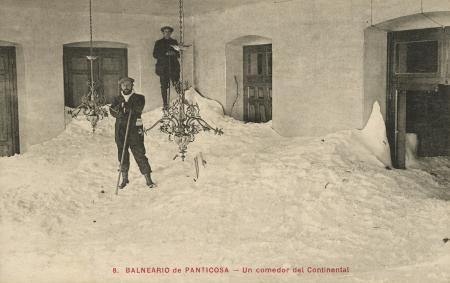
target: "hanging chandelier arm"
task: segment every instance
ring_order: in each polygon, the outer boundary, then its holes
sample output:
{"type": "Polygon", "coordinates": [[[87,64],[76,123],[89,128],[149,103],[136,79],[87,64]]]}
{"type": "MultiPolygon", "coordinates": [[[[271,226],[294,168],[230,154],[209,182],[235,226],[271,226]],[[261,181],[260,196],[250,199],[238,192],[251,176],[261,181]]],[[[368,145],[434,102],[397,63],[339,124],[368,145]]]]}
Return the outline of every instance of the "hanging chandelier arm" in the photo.
{"type": "Polygon", "coordinates": [[[146,132],[151,130],[157,125],[160,123],[162,123],[165,118],[161,118],[163,119],[160,119],[156,122],[150,127],[145,129],[144,131],[146,134],[146,132]]]}
{"type": "Polygon", "coordinates": [[[196,119],[199,123],[201,125],[210,129],[215,129],[205,121],[204,120],[200,118],[196,118],[196,119]]]}
{"type": "Polygon", "coordinates": [[[144,131],[146,132],[152,129],[161,122],[160,131],[163,133],[168,134],[169,140],[177,143],[182,161],[184,161],[187,151],[187,145],[195,140],[195,135],[202,131],[207,131],[211,130],[218,135],[222,135],[223,133],[222,129],[214,128],[201,118],[199,112],[200,110],[198,105],[193,105],[186,101],[186,92],[187,82],[184,81],[183,67],[184,63],[184,52],[185,48],[191,45],[184,45],[184,13],[183,0],[179,0],[179,29],[180,35],[178,45],[170,45],[179,53],[180,63],[180,75],[176,87],[178,96],[172,105],[164,114],[163,118],[144,131]]]}
{"type": "Polygon", "coordinates": [[[205,125],[204,125],[200,122],[199,118],[189,117],[186,121],[186,125],[190,125],[192,123],[196,121],[198,122],[200,126],[205,127],[205,125]]]}
{"type": "Polygon", "coordinates": [[[77,117],[80,112],[81,112],[82,108],[83,107],[80,107],[84,105],[79,105],[79,106],[75,108],[71,111],[71,114],[72,118],[73,118],[77,117]]]}
{"type": "Polygon", "coordinates": [[[89,43],[89,55],[85,57],[89,60],[89,68],[90,74],[88,78],[87,83],[88,91],[83,95],[81,99],[81,103],[72,111],[72,117],[77,117],[80,113],[84,114],[87,120],[91,122],[92,132],[94,132],[98,121],[109,115],[108,112],[102,107],[105,105],[106,101],[102,90],[98,83],[94,81],[94,62],[92,62],[98,58],[93,55],[93,21],[92,4],[93,0],[89,0],[89,30],[90,34],[89,43]]]}
{"type": "Polygon", "coordinates": [[[190,118],[187,120],[197,121],[202,127],[207,128],[211,130],[217,129],[213,127],[204,120],[201,118],[192,118],[194,117],[190,118]]]}
{"type": "Polygon", "coordinates": [[[175,119],[171,118],[164,117],[160,119],[156,122],[150,127],[145,129],[144,131],[146,134],[146,132],[151,130],[159,124],[165,122],[163,121],[167,121],[167,122],[175,124],[177,126],[178,126],[178,122],[175,119]]]}

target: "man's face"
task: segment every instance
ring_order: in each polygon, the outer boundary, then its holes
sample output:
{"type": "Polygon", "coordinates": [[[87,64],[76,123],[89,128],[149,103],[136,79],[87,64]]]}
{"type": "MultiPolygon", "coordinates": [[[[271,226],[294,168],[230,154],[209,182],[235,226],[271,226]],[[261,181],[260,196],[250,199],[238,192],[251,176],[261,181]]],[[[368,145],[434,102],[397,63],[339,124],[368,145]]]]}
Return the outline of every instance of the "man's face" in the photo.
{"type": "Polygon", "coordinates": [[[129,95],[132,92],[133,88],[133,83],[130,81],[126,81],[120,84],[120,86],[122,91],[125,95],[129,95]]]}
{"type": "Polygon", "coordinates": [[[168,29],[164,29],[162,33],[163,33],[163,37],[166,39],[169,39],[171,37],[172,31],[171,31],[168,29]]]}

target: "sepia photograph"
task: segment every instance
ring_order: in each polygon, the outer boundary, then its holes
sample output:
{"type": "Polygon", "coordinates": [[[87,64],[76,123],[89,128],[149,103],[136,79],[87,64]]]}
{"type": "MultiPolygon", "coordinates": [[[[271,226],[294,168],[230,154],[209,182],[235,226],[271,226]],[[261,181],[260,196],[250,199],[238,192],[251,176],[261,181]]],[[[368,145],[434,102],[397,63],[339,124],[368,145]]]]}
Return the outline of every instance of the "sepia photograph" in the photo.
{"type": "Polygon", "coordinates": [[[450,0],[0,0],[0,283],[310,283],[449,283],[450,275],[450,0]]]}

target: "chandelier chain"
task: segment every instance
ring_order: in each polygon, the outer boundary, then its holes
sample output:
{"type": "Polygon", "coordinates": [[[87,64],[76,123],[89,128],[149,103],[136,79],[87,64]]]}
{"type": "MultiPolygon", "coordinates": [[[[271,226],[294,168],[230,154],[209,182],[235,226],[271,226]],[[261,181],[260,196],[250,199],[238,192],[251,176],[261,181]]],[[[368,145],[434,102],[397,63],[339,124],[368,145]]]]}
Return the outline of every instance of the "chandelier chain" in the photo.
{"type": "MultiPolygon", "coordinates": [[[[183,0],[179,0],[179,20],[180,38],[180,42],[179,44],[181,48],[180,49],[180,82],[179,82],[181,90],[180,96],[181,96],[182,101],[184,101],[184,88],[183,83],[184,85],[183,66],[183,56],[184,36],[184,9],[183,0]]],[[[184,106],[183,109],[179,112],[184,112],[184,106]]]]}
{"type": "Polygon", "coordinates": [[[180,45],[183,45],[184,41],[184,33],[183,29],[184,23],[184,11],[183,0],[179,0],[179,17],[180,35],[180,45]]]}
{"type": "MultiPolygon", "coordinates": [[[[180,36],[177,50],[179,51],[180,65],[180,78],[176,85],[178,97],[164,113],[162,118],[155,123],[149,128],[144,131],[146,133],[160,123],[160,131],[169,135],[169,140],[176,142],[179,148],[179,153],[183,162],[187,153],[187,146],[195,140],[195,135],[202,131],[206,132],[211,130],[218,135],[222,135],[223,133],[222,129],[214,128],[201,118],[199,113],[200,109],[197,103],[193,104],[186,101],[185,98],[185,88],[189,84],[184,85],[183,68],[183,57],[184,51],[187,46],[184,45],[184,11],[183,0],[179,0],[179,28],[180,36]]],[[[179,155],[177,154],[174,159],[179,155]]]]}
{"type": "Polygon", "coordinates": [[[92,15],[92,0],[90,0],[89,3],[89,15],[90,31],[90,54],[92,57],[93,41],[93,32],[92,15]]]}

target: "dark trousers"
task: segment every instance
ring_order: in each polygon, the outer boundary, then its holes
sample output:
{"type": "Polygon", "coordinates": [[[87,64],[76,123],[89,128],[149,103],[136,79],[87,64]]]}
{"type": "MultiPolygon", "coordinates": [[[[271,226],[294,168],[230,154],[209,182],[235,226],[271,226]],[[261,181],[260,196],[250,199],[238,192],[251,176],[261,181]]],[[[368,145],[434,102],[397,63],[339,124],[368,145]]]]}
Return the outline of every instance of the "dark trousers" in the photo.
{"type": "Polygon", "coordinates": [[[168,90],[170,86],[170,82],[171,80],[173,85],[174,84],[178,83],[179,79],[179,73],[174,73],[170,74],[165,74],[160,76],[161,93],[164,107],[167,107],[169,102],[170,97],[168,97],[168,90]]]}
{"type": "MultiPolygon", "coordinates": [[[[139,168],[140,172],[144,175],[152,172],[150,165],[146,156],[145,157],[146,150],[143,142],[139,142],[134,144],[127,144],[124,155],[124,158],[121,170],[127,172],[128,172],[130,164],[130,157],[128,149],[131,149],[131,151],[139,168]]],[[[123,143],[117,143],[118,153],[118,157],[119,163],[121,160],[123,147],[123,143]]]]}

